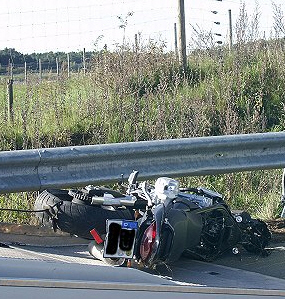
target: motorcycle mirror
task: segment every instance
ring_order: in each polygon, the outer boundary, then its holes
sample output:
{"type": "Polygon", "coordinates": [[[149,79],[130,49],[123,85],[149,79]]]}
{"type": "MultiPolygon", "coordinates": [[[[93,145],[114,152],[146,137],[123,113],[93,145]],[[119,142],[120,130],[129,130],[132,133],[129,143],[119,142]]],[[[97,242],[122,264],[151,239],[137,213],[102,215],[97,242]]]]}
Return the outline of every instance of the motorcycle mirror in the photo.
{"type": "Polygon", "coordinates": [[[123,185],[124,181],[124,174],[121,174],[121,180],[120,180],[116,183],[120,186],[123,185]]]}
{"type": "Polygon", "coordinates": [[[197,189],[199,193],[201,193],[203,195],[210,196],[208,197],[214,198],[218,198],[222,199],[223,197],[222,195],[216,192],[203,187],[198,187],[197,189]]]}
{"type": "Polygon", "coordinates": [[[129,176],[128,181],[129,185],[132,185],[136,183],[139,171],[133,170],[131,174],[129,176]]]}

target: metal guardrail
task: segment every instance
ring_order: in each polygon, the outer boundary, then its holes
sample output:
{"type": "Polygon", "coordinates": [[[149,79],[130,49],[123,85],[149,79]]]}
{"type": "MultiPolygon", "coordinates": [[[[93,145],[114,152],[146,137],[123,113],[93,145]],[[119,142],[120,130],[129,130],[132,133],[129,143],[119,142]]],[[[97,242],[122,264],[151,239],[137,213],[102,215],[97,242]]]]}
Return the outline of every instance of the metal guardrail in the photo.
{"type": "Polygon", "coordinates": [[[140,170],[140,179],[149,179],[164,176],[176,177],[205,175],[264,169],[285,168],[285,131],[275,133],[265,133],[219,136],[137,142],[53,148],[15,151],[0,151],[0,193],[40,190],[47,188],[64,188],[82,186],[89,184],[101,184],[114,182],[120,180],[123,173],[126,178],[133,169],[140,170]]]}

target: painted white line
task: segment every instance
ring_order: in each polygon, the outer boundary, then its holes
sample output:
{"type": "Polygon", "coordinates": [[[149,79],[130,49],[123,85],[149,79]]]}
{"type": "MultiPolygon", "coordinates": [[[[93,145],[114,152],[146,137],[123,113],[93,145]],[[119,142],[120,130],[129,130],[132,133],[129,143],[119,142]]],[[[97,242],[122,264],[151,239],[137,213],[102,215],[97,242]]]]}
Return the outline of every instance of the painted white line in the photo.
{"type": "Polygon", "coordinates": [[[61,281],[55,280],[48,280],[26,279],[8,279],[2,278],[0,281],[0,286],[23,287],[57,288],[72,289],[81,289],[104,290],[131,291],[165,292],[186,293],[212,294],[229,295],[242,295],[273,296],[278,296],[285,297],[285,291],[279,290],[246,289],[236,288],[226,288],[204,287],[179,286],[169,285],[158,285],[123,283],[110,283],[108,282],[104,283],[96,281],[92,282],[78,281],[71,281],[65,280],[61,281]]]}

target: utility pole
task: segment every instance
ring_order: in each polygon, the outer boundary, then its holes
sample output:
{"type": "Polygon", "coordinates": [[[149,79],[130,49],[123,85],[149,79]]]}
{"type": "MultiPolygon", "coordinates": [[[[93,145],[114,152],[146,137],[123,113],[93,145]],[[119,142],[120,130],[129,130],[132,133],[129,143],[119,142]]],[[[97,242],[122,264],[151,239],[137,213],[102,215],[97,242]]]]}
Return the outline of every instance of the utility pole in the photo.
{"type": "Polygon", "coordinates": [[[185,15],[184,0],[178,0],[178,45],[179,49],[178,54],[179,52],[179,61],[184,71],[186,71],[187,64],[186,49],[186,42],[185,23],[185,15]]]}
{"type": "Polygon", "coordinates": [[[230,53],[232,51],[233,43],[233,36],[232,21],[232,17],[231,10],[230,8],[228,12],[229,14],[229,49],[230,53]]]}

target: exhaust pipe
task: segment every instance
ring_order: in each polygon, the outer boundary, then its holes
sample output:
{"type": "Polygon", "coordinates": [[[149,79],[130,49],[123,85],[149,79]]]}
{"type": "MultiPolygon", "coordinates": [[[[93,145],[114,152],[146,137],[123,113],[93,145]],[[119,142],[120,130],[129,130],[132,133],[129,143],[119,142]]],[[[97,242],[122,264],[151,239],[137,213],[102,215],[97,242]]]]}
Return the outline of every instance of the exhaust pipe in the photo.
{"type": "Polygon", "coordinates": [[[104,243],[97,244],[95,241],[93,241],[88,244],[88,248],[90,255],[92,255],[94,258],[99,260],[103,262],[108,265],[113,266],[122,266],[125,262],[125,258],[104,258],[103,254],[104,252],[104,243]]]}

